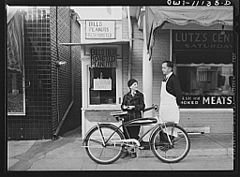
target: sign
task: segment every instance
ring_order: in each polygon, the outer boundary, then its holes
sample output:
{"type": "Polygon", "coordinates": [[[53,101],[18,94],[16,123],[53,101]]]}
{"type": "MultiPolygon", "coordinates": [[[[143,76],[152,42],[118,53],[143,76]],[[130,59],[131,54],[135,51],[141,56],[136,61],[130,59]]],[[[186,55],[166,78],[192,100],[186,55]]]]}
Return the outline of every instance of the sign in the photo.
{"type": "Polygon", "coordinates": [[[218,95],[210,95],[202,96],[204,95],[199,96],[195,95],[184,95],[183,97],[182,95],[181,106],[179,107],[184,108],[232,108],[233,106],[233,96],[229,95],[222,95],[216,96],[218,95]]]}
{"type": "Polygon", "coordinates": [[[190,30],[185,31],[181,30],[177,30],[173,31],[173,47],[175,50],[188,49],[219,49],[230,50],[232,49],[233,41],[233,36],[232,31],[225,31],[217,30],[219,31],[211,30],[202,30],[204,31],[190,30]]]}
{"type": "Polygon", "coordinates": [[[93,90],[112,90],[112,81],[109,77],[109,79],[94,79],[93,81],[94,83],[93,90]]]}
{"type": "Polygon", "coordinates": [[[88,39],[115,39],[116,33],[115,25],[115,21],[87,21],[86,19],[85,24],[85,38],[88,39]]]}
{"type": "Polygon", "coordinates": [[[91,67],[104,68],[109,68],[116,67],[117,65],[117,59],[116,61],[117,55],[117,48],[91,48],[91,53],[90,51],[91,57],[91,67]]]}

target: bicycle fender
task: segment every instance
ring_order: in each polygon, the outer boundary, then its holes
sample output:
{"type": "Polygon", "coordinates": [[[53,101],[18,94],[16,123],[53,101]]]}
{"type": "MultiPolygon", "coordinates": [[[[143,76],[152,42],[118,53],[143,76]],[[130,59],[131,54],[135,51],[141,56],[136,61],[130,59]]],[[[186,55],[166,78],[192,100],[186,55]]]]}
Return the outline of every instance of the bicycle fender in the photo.
{"type": "MultiPolygon", "coordinates": [[[[104,126],[108,126],[114,129],[114,130],[118,130],[117,129],[124,135],[120,128],[119,128],[116,126],[112,124],[102,123],[98,125],[100,126],[100,128],[104,126]]],[[[84,144],[86,140],[86,137],[88,137],[88,135],[93,129],[97,128],[97,125],[94,126],[89,130],[88,131],[86,134],[84,139],[83,140],[82,144],[84,144]]]]}
{"type": "MultiPolygon", "coordinates": [[[[157,132],[158,129],[162,129],[162,126],[165,126],[162,124],[158,124],[160,125],[156,126],[156,128],[152,131],[150,135],[149,140],[151,142],[152,137],[156,130],[157,132]]],[[[164,124],[167,126],[174,126],[178,124],[173,122],[172,122],[168,122],[164,124]]]]}
{"type": "Polygon", "coordinates": [[[97,125],[96,125],[92,127],[87,131],[87,133],[85,135],[84,140],[83,138],[82,144],[84,144],[86,140],[86,137],[88,137],[88,135],[91,131],[97,127],[97,125]]]}
{"type": "Polygon", "coordinates": [[[159,125],[155,127],[151,133],[149,138],[149,142],[151,142],[153,134],[154,134],[156,130],[161,129],[161,125],[159,123],[159,125]]]}

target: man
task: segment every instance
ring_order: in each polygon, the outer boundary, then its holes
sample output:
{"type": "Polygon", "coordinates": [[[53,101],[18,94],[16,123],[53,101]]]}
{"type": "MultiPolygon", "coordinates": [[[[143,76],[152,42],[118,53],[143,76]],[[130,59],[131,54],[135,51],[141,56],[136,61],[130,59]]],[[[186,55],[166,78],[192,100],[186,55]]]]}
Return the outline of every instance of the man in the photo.
{"type": "Polygon", "coordinates": [[[160,122],[170,122],[179,123],[179,107],[181,100],[182,92],[181,94],[181,89],[179,81],[177,77],[173,72],[173,63],[170,61],[164,61],[162,64],[162,71],[164,76],[164,80],[162,81],[160,97],[160,103],[159,110],[160,122]]]}

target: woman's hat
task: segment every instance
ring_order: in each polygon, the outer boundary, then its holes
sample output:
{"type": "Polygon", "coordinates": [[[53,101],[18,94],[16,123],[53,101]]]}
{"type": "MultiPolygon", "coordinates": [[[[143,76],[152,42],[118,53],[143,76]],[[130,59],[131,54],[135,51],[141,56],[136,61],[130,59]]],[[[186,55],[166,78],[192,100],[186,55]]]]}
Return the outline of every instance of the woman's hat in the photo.
{"type": "Polygon", "coordinates": [[[130,79],[127,84],[129,88],[130,87],[132,86],[132,83],[133,85],[136,81],[138,84],[138,81],[134,79],[130,79]]]}

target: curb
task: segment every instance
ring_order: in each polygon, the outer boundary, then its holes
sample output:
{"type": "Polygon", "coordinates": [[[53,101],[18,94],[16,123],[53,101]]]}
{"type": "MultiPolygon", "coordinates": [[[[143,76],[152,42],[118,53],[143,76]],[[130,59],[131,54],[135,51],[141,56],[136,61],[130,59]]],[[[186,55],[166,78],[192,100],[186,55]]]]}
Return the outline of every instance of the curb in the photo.
{"type": "MultiPolygon", "coordinates": [[[[231,148],[213,148],[215,149],[211,148],[213,149],[190,149],[189,154],[188,152],[188,156],[213,156],[217,155],[224,156],[233,156],[233,149],[231,148]]],[[[153,157],[154,155],[151,150],[142,150],[138,152],[140,158],[141,157],[153,157]]]]}

